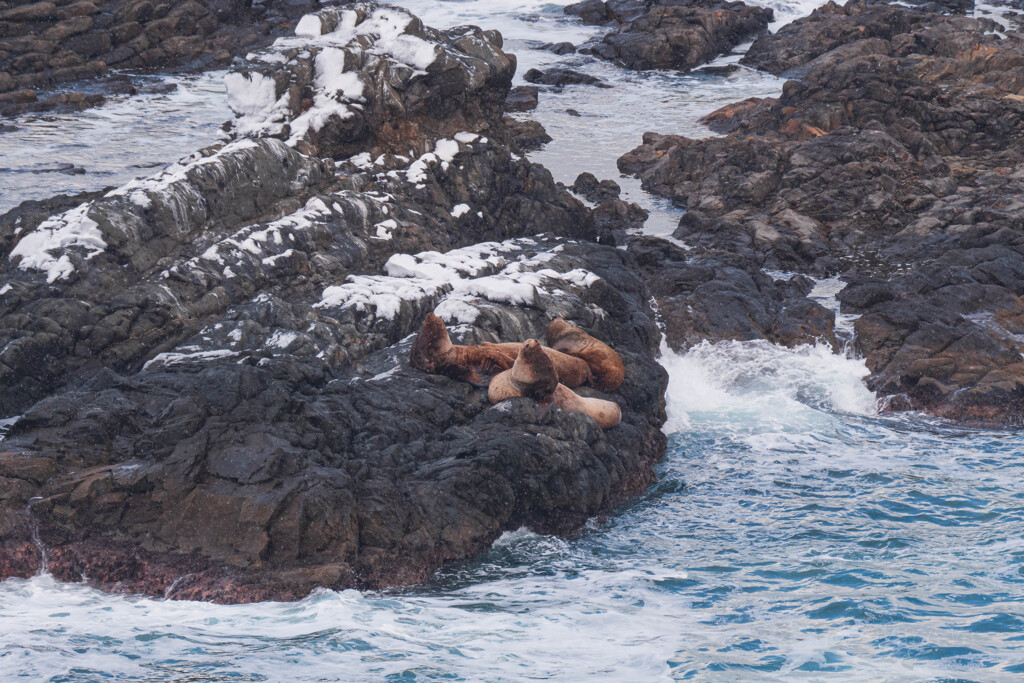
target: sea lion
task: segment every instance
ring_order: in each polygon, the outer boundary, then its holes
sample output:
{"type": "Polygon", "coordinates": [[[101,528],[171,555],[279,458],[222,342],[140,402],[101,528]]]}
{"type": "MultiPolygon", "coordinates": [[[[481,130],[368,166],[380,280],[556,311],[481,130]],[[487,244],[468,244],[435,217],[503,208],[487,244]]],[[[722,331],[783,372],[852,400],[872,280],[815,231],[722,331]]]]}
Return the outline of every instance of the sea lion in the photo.
{"type": "Polygon", "coordinates": [[[625,369],[620,356],[606,344],[598,340],[579,328],[571,326],[561,318],[556,318],[549,325],[546,332],[548,346],[564,353],[582,358],[588,365],[592,374],[592,385],[600,391],[609,392],[616,390],[624,381],[625,369]]]}
{"type": "Polygon", "coordinates": [[[620,425],[621,419],[621,409],[615,402],[594,398],[581,397],[559,381],[553,361],[537,340],[530,340],[525,342],[512,368],[497,375],[492,379],[488,389],[488,398],[493,404],[512,397],[528,397],[536,400],[543,405],[554,405],[565,411],[581,412],[588,415],[604,430],[620,425]]]}
{"type": "Polygon", "coordinates": [[[469,382],[482,387],[488,383],[484,377],[493,376],[512,367],[516,357],[498,348],[484,348],[480,346],[469,346],[453,345],[443,320],[434,314],[429,312],[413,344],[410,353],[410,365],[427,372],[442,374],[457,380],[469,382]]]}
{"type": "MultiPolygon", "coordinates": [[[[522,342],[496,343],[484,343],[477,346],[457,346],[452,344],[443,320],[430,312],[425,319],[420,332],[414,341],[410,355],[410,362],[414,367],[428,372],[442,374],[458,380],[480,385],[487,384],[484,376],[489,377],[511,367],[523,347],[522,342]]],[[[546,347],[542,347],[554,364],[560,382],[571,387],[581,386],[592,379],[590,369],[585,360],[546,347]]]]}
{"type": "MultiPolygon", "coordinates": [[[[564,353],[548,347],[542,347],[543,352],[552,360],[560,382],[569,387],[577,387],[591,381],[591,370],[586,361],[581,358],[564,353]]],[[[513,358],[518,356],[524,344],[519,342],[507,342],[503,343],[482,343],[480,347],[495,347],[513,358]]]]}
{"type": "Polygon", "coordinates": [[[511,368],[494,376],[488,386],[488,398],[493,404],[512,397],[530,397],[542,403],[549,403],[555,390],[559,383],[558,376],[552,361],[544,351],[539,341],[529,340],[523,344],[520,352],[511,368]]]}
{"type": "Polygon", "coordinates": [[[587,414],[604,430],[618,426],[621,422],[621,409],[617,403],[601,399],[584,397],[580,396],[564,385],[558,384],[553,393],[553,400],[555,405],[562,410],[580,412],[587,414]]]}

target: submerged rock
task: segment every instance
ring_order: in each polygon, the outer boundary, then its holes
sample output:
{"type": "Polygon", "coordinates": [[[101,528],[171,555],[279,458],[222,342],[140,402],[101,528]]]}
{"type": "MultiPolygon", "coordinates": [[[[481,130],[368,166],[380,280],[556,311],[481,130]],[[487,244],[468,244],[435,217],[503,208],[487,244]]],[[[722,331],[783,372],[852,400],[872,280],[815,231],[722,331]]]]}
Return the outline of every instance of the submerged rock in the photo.
{"type": "Polygon", "coordinates": [[[229,82],[236,140],[196,153],[154,176],[78,201],[18,207],[0,220],[0,416],[20,416],[5,437],[0,462],[0,576],[30,576],[40,565],[42,547],[54,577],[120,591],[231,602],[300,598],[316,587],[381,587],[421,581],[442,563],[481,552],[504,531],[526,525],[540,532],[566,533],[647,485],[663,449],[665,373],[654,360],[660,338],[636,261],[622,250],[596,244],[594,217],[542,168],[512,154],[518,133],[501,113],[515,65],[495,33],[466,28],[437,32],[402,11],[362,5],[303,17],[292,37],[240,64],[229,82]],[[626,381],[610,395],[584,387],[579,394],[613,401],[622,409],[622,424],[605,432],[584,413],[540,410],[526,398],[489,406],[485,390],[409,367],[411,336],[431,310],[444,318],[460,343],[539,338],[552,318],[562,317],[616,348],[626,364],[626,381]]]}
{"type": "Polygon", "coordinates": [[[505,101],[505,107],[506,111],[515,112],[521,112],[535,109],[538,105],[539,88],[535,86],[518,86],[511,89],[505,101]]]}
{"type": "Polygon", "coordinates": [[[523,77],[527,82],[560,87],[579,84],[604,86],[603,82],[598,78],[564,67],[553,67],[543,71],[536,69],[531,69],[526,72],[523,77]]]}
{"type": "Polygon", "coordinates": [[[576,52],[576,46],[569,42],[561,42],[550,44],[545,44],[538,47],[538,49],[546,50],[554,53],[560,55],[572,54],[576,52]]]}

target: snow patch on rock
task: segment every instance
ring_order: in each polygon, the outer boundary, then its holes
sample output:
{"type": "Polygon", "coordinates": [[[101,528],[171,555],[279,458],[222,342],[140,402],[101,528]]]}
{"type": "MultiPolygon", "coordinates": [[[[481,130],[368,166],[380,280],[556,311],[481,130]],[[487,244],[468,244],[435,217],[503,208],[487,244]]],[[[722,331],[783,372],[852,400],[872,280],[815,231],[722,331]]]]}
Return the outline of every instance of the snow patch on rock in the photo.
{"type": "Polygon", "coordinates": [[[88,260],[105,250],[107,245],[96,221],[89,217],[88,212],[93,204],[87,203],[45,220],[36,229],[23,237],[10,253],[9,258],[20,257],[18,267],[23,270],[33,269],[45,272],[48,284],[66,278],[74,271],[74,267],[66,251],[74,246],[85,251],[84,259],[88,260]]]}

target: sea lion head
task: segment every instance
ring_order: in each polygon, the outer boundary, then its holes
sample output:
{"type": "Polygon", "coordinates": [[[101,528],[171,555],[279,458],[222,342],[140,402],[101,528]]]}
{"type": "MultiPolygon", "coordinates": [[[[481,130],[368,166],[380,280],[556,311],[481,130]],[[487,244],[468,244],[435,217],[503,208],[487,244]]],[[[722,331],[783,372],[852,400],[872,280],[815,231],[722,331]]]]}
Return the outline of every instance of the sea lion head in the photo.
{"type": "Polygon", "coordinates": [[[546,340],[549,346],[553,348],[560,338],[567,332],[575,329],[562,318],[555,318],[549,325],[546,331],[546,340]]]}
{"type": "Polygon", "coordinates": [[[551,360],[544,351],[539,341],[533,339],[525,342],[511,369],[498,374],[491,381],[488,392],[489,399],[494,403],[511,397],[528,397],[543,402],[549,401],[558,383],[558,375],[551,360]]]}
{"type": "Polygon", "coordinates": [[[428,313],[410,351],[410,364],[414,367],[429,372],[435,372],[443,360],[445,356],[453,347],[445,325],[442,319],[433,313],[428,313]]]}
{"type": "Polygon", "coordinates": [[[524,388],[525,393],[538,400],[544,400],[548,398],[558,384],[558,375],[553,363],[538,340],[532,339],[524,343],[523,347],[511,370],[513,380],[524,388]]]}

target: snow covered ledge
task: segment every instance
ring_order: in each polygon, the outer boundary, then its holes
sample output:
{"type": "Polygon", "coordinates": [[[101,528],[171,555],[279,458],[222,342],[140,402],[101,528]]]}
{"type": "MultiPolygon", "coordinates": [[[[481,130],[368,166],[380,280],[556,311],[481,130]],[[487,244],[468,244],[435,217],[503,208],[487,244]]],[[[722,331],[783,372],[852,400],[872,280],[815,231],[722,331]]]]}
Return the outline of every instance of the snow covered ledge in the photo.
{"type": "Polygon", "coordinates": [[[236,115],[232,130],[234,136],[276,136],[306,151],[309,144],[320,156],[345,157],[367,151],[399,153],[425,152],[424,140],[435,140],[463,130],[477,130],[484,120],[483,133],[499,122],[502,104],[515,69],[515,56],[503,53],[501,35],[469,26],[438,32],[404,10],[367,4],[358,4],[343,8],[330,8],[304,17],[296,27],[295,36],[278,39],[269,49],[247,55],[246,63],[225,77],[229,105],[236,115]]]}
{"type": "Polygon", "coordinates": [[[7,258],[22,271],[44,273],[48,284],[69,279],[89,261],[108,258],[142,273],[183,245],[198,243],[209,228],[228,228],[257,219],[279,200],[295,195],[318,182],[322,172],[317,161],[303,156],[277,139],[245,140],[195,153],[146,178],[137,179],[111,191],[104,196],[49,218],[19,240],[7,258]],[[209,192],[210,187],[219,187],[219,192],[209,192]]]}

